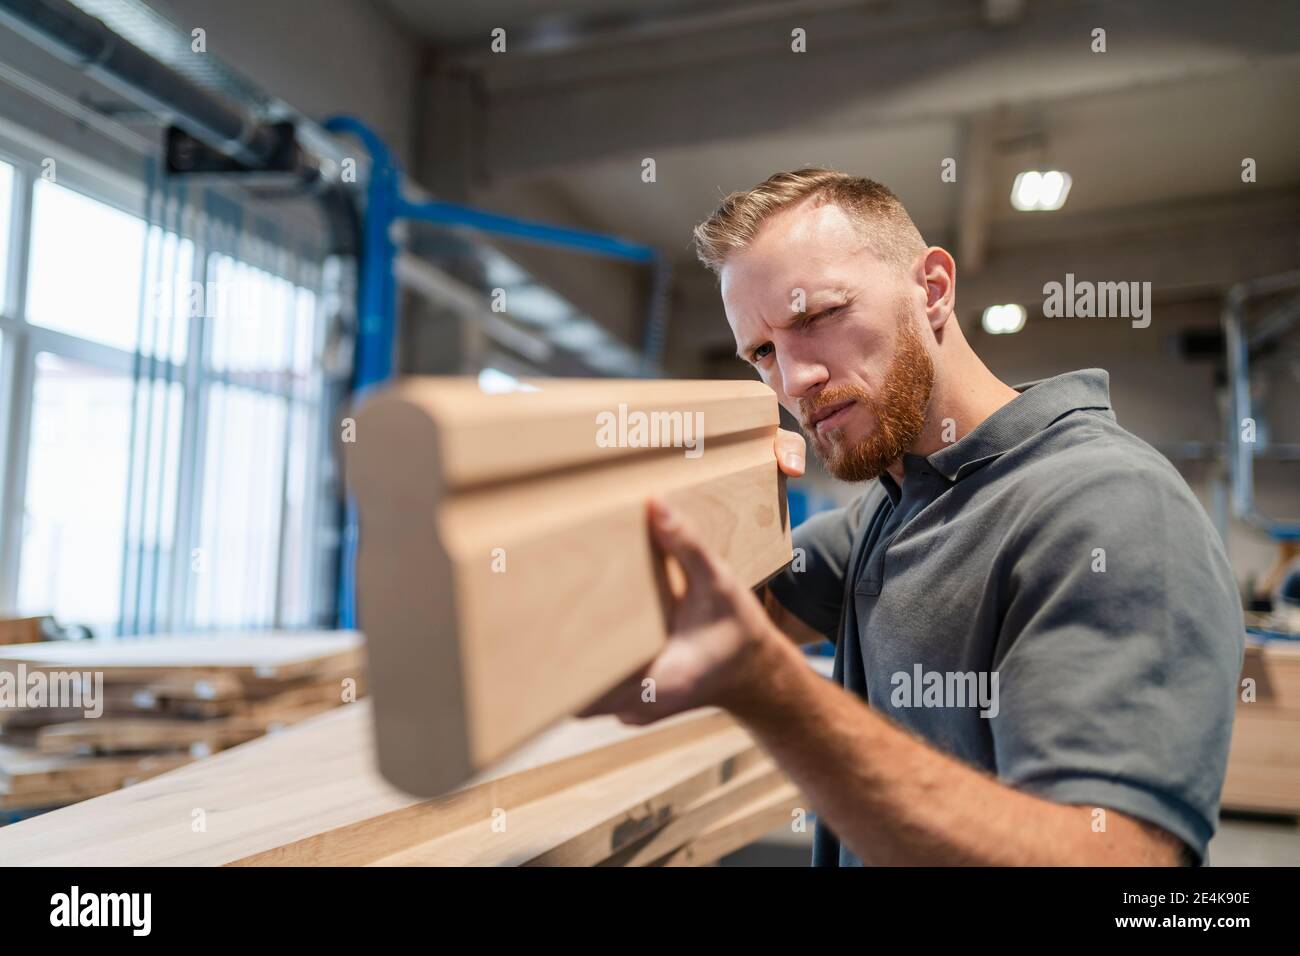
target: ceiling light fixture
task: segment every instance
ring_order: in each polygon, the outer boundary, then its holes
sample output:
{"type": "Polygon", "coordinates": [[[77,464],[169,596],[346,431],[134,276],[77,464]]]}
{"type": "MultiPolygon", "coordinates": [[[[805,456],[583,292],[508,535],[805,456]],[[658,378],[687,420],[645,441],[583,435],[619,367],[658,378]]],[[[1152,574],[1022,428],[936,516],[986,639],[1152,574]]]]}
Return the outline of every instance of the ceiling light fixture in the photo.
{"type": "Polygon", "coordinates": [[[1003,304],[990,306],[984,310],[982,317],[982,328],[990,334],[1011,334],[1020,331],[1025,325],[1027,314],[1025,308],[1018,304],[1003,304]]]}
{"type": "Polygon", "coordinates": [[[1069,193],[1072,181],[1069,174],[1055,170],[1043,171],[1029,170],[1017,174],[1011,192],[1011,202],[1014,208],[1021,211],[1050,211],[1060,209],[1064,204],[1069,193]]]}

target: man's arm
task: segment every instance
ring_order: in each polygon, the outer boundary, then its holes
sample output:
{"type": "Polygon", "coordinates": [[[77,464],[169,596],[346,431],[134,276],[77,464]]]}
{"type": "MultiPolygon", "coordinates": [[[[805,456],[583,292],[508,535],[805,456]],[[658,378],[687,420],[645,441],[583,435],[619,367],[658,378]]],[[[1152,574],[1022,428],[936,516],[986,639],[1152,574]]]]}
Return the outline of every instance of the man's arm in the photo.
{"type": "Polygon", "coordinates": [[[660,502],[650,502],[651,525],[658,547],[682,568],[685,585],[673,608],[670,638],[663,652],[641,673],[634,675],[585,713],[615,713],[626,723],[643,724],[698,706],[721,706],[737,716],[781,765],[844,844],[865,862],[921,864],[1151,865],[1180,863],[1180,840],[1115,810],[1107,810],[1105,830],[1094,831],[1092,807],[1066,805],[1023,793],[945,755],[898,728],[846,692],[813,673],[792,641],[779,632],[751,590],[743,587],[680,519],[660,502]],[[640,691],[646,678],[655,681],[656,699],[646,703],[640,691]]]}
{"type": "Polygon", "coordinates": [[[1183,843],[1163,830],[1112,810],[1107,812],[1105,831],[1095,832],[1093,808],[1059,804],[1018,791],[930,747],[808,668],[797,649],[779,637],[760,640],[753,648],[755,671],[769,675],[752,693],[733,697],[728,707],[756,736],[840,839],[863,863],[879,865],[1177,865],[1183,862],[1183,843]]]}

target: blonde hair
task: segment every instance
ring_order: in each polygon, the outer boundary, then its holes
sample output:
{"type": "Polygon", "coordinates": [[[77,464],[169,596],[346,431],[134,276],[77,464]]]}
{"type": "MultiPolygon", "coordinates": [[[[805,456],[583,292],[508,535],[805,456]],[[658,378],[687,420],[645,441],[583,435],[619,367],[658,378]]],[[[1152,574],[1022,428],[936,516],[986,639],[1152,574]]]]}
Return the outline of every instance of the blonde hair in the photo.
{"type": "Polygon", "coordinates": [[[873,180],[819,167],[808,167],[774,174],[752,189],[730,193],[708,218],[695,227],[693,232],[697,256],[704,265],[716,274],[732,253],[745,247],[752,241],[762,224],[776,212],[811,197],[820,205],[835,203],[859,223],[867,246],[879,257],[906,270],[926,247],[921,235],[900,201],[887,187],[873,180]]]}

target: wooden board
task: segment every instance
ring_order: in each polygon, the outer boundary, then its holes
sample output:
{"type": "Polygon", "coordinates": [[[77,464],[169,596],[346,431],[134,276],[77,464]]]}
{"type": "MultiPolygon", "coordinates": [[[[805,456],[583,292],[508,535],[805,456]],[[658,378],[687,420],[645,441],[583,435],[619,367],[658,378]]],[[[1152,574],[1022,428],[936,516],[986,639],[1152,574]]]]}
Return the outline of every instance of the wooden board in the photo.
{"type": "Polygon", "coordinates": [[[44,617],[29,617],[25,618],[0,618],[0,645],[20,644],[43,641],[45,637],[42,628],[44,617]]]}
{"type": "Polygon", "coordinates": [[[694,840],[658,861],[657,866],[705,866],[756,841],[766,834],[791,821],[793,812],[804,802],[797,788],[792,783],[785,783],[773,792],[745,806],[706,829],[694,840]]]}
{"type": "Polygon", "coordinates": [[[633,867],[653,865],[668,854],[697,838],[705,830],[748,805],[775,792],[788,778],[769,760],[759,760],[731,780],[700,798],[660,826],[639,839],[619,848],[598,863],[602,866],[633,867]]]}
{"type": "Polygon", "coordinates": [[[182,765],[190,759],[188,755],[153,755],[94,758],[37,754],[26,749],[0,745],[0,790],[9,795],[16,796],[28,793],[93,791],[99,788],[121,786],[124,781],[139,779],[182,765]]]}
{"type": "MultiPolygon", "coordinates": [[[[207,695],[213,684],[208,679],[137,684],[104,684],[104,714],[123,717],[142,717],[211,718],[241,716],[256,718],[274,716],[287,709],[295,709],[314,704],[328,705],[350,702],[344,691],[354,700],[367,694],[365,676],[352,667],[345,686],[343,677],[314,677],[281,682],[279,692],[267,693],[262,689],[250,690],[240,696],[229,696],[222,691],[207,695]]],[[[0,733],[12,727],[35,727],[84,719],[83,708],[1,708],[0,713],[0,733]]],[[[213,675],[224,679],[229,675],[213,675]]]]}
{"type": "Polygon", "coordinates": [[[1237,703],[1229,759],[1220,805],[1226,809],[1254,812],[1300,814],[1300,645],[1281,641],[1247,645],[1242,677],[1254,678],[1256,701],[1237,703]]]}
{"type": "Polygon", "coordinates": [[[662,722],[653,728],[629,728],[610,718],[582,721],[568,721],[546,733],[457,792],[387,813],[376,814],[237,860],[237,865],[364,865],[489,819],[497,807],[514,808],[615,770],[734,727],[727,715],[713,711],[697,711],[662,722]]]}
{"type": "Polygon", "coordinates": [[[405,848],[372,864],[383,866],[448,866],[593,865],[673,816],[676,812],[725,783],[739,767],[748,767],[761,757],[749,734],[737,726],[720,732],[582,781],[544,797],[515,806],[499,807],[470,824],[446,835],[405,848]]]}
{"type": "Polygon", "coordinates": [[[0,829],[0,858],[13,865],[99,865],[104,866],[217,865],[318,831],[409,804],[411,799],[384,784],[372,771],[369,708],[364,701],[335,709],[275,735],[260,738],[127,788],[0,829]],[[196,812],[201,812],[207,829],[196,830],[196,812]]]}
{"type": "Polygon", "coordinates": [[[10,794],[0,785],[0,810],[25,810],[63,807],[76,802],[98,796],[120,788],[120,783],[101,782],[93,785],[33,790],[10,794]]]}
{"type": "Polygon", "coordinates": [[[1230,760],[1220,805],[1225,809],[1266,814],[1300,815],[1300,767],[1290,766],[1284,767],[1238,763],[1230,760]]]}
{"type": "Polygon", "coordinates": [[[469,783],[463,792],[417,806],[415,799],[390,787],[374,770],[370,703],[365,700],[339,707],[278,733],[243,744],[135,785],[0,829],[0,859],[9,865],[84,865],[88,866],[221,865],[239,861],[309,865],[326,859],[346,861],[346,852],[333,856],[331,851],[372,840],[412,840],[412,827],[456,827],[503,803],[512,805],[595,774],[620,759],[635,759],[728,726],[730,718],[715,711],[695,711],[648,728],[626,727],[613,718],[564,722],[469,783]],[[207,828],[195,829],[196,811],[202,811],[207,828]],[[404,809],[405,817],[384,817],[404,809]]]}
{"type": "Polygon", "coordinates": [[[139,763],[120,775],[89,777],[39,788],[21,787],[11,792],[5,784],[0,784],[0,809],[8,810],[63,807],[109,793],[170,771],[189,762],[192,758],[188,755],[149,755],[141,758],[139,763]]]}
{"type": "MultiPolygon", "coordinates": [[[[317,711],[353,701],[343,699],[339,688],[335,684],[318,690],[296,692],[256,701],[222,701],[218,702],[169,700],[162,703],[164,714],[180,718],[232,719],[239,717],[270,724],[277,723],[280,715],[288,712],[312,709],[317,711]]],[[[365,696],[363,682],[359,681],[356,699],[365,696]]]]}
{"type": "Polygon", "coordinates": [[[746,792],[759,782],[784,779],[759,748],[753,747],[679,784],[661,790],[663,778],[656,784],[654,793],[635,806],[598,823],[554,848],[525,861],[524,866],[552,866],[639,865],[635,850],[659,840],[666,850],[690,839],[711,822],[708,811],[735,799],[736,792],[746,792]]]}
{"type": "Polygon", "coordinates": [[[20,664],[28,671],[102,671],[105,682],[140,683],[151,681],[185,681],[220,680],[219,674],[238,680],[246,687],[272,689],[275,683],[353,667],[360,669],[363,663],[361,634],[347,631],[277,632],[264,631],[154,637],[124,640],[59,641],[0,646],[0,670],[15,672],[20,664]]]}
{"type": "MultiPolygon", "coordinates": [[[[32,745],[39,753],[53,755],[83,755],[130,751],[164,751],[183,750],[202,757],[255,738],[267,732],[269,721],[238,717],[203,720],[179,718],[105,718],[48,725],[35,730],[32,745]]],[[[269,722],[279,726],[287,726],[337,704],[309,706],[298,711],[286,710],[269,722]]]]}
{"type": "Polygon", "coordinates": [[[96,720],[77,720],[17,730],[7,729],[0,742],[45,756],[91,756],[130,752],[185,751],[197,757],[252,739],[265,731],[254,727],[236,727],[227,722],[201,721],[130,717],[122,718],[107,717],[96,720]]]}
{"type": "Polygon", "coordinates": [[[758,382],[545,381],[538,391],[487,395],[470,379],[409,379],[369,399],[356,415],[355,441],[345,444],[348,479],[359,508],[358,608],[369,645],[369,671],[377,721],[379,766],[388,780],[411,793],[428,796],[447,791],[566,714],[576,711],[655,656],[666,636],[666,585],[651,545],[645,514],[646,497],[658,494],[690,518],[742,581],[755,586],[790,561],[791,548],[783,482],[772,451],[779,411],[772,391],[758,382]],[[603,414],[633,423],[638,416],[675,413],[692,424],[702,414],[702,445],[696,458],[684,447],[605,447],[597,440],[603,414]]]}

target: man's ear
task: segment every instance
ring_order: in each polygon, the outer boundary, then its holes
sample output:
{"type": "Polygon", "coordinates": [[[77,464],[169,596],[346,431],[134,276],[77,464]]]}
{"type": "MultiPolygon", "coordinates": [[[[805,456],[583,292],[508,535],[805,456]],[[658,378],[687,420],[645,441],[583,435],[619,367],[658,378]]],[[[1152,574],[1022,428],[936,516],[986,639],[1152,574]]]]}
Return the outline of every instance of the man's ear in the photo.
{"type": "Polygon", "coordinates": [[[921,270],[926,289],[926,316],[931,328],[937,333],[942,329],[952,314],[955,304],[956,268],[954,260],[948,252],[940,247],[929,247],[921,264],[921,270]]]}

